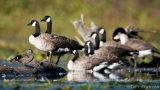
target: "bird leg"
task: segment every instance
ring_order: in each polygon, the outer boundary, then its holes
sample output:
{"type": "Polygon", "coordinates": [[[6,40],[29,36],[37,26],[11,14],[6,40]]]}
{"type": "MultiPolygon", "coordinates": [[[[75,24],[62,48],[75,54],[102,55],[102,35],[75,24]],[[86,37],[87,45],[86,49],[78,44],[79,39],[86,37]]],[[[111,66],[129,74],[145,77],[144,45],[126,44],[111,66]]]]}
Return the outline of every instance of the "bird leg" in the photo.
{"type": "Polygon", "coordinates": [[[47,60],[49,60],[49,62],[51,62],[52,56],[52,51],[49,51],[49,55],[51,57],[47,60]]]}
{"type": "Polygon", "coordinates": [[[59,54],[58,59],[56,63],[57,66],[59,61],[61,54],[60,56],[59,54]]]}
{"type": "Polygon", "coordinates": [[[49,53],[48,51],[46,60],[49,60],[49,53]]]}

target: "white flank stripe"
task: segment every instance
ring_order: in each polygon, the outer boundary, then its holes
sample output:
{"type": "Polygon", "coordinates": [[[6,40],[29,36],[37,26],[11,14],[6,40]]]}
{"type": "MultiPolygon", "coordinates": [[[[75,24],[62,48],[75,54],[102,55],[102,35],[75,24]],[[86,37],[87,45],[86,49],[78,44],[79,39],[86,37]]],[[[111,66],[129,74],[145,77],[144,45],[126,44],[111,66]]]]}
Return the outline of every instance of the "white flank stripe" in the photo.
{"type": "Polygon", "coordinates": [[[152,53],[151,49],[147,49],[149,50],[145,50],[139,51],[139,53],[138,57],[143,57],[147,55],[152,54],[152,53]]]}
{"type": "Polygon", "coordinates": [[[118,63],[114,63],[108,66],[109,69],[115,69],[119,66],[121,65],[118,63]]]}
{"type": "Polygon", "coordinates": [[[104,68],[104,67],[108,67],[106,66],[108,65],[102,64],[99,65],[94,67],[93,70],[94,71],[98,71],[104,68]]]}

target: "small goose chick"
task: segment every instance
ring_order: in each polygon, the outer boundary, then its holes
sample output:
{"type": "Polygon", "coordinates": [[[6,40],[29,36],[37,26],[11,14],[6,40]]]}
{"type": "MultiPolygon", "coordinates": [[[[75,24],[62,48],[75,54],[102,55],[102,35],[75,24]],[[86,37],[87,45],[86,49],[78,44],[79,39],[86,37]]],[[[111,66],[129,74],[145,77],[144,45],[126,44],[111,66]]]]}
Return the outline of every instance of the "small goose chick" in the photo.
{"type": "Polygon", "coordinates": [[[29,51],[28,49],[26,54],[18,55],[16,55],[12,60],[11,58],[10,62],[14,62],[15,61],[23,64],[24,65],[25,65],[32,61],[33,59],[33,52],[30,48],[29,51]]]}
{"type": "Polygon", "coordinates": [[[30,34],[29,40],[30,44],[34,45],[36,48],[42,51],[47,52],[47,57],[49,57],[49,59],[47,58],[50,62],[51,61],[52,55],[58,55],[58,59],[56,63],[57,64],[58,64],[60,57],[61,56],[67,53],[73,51],[71,50],[76,50],[76,49],[80,50],[84,47],[80,45],[79,46],[78,42],[75,41],[66,37],[57,35],[55,34],[44,33],[40,33],[40,26],[38,21],[37,20],[33,20],[27,25],[30,26],[34,26],[35,28],[35,33],[31,35],[30,34]]]}

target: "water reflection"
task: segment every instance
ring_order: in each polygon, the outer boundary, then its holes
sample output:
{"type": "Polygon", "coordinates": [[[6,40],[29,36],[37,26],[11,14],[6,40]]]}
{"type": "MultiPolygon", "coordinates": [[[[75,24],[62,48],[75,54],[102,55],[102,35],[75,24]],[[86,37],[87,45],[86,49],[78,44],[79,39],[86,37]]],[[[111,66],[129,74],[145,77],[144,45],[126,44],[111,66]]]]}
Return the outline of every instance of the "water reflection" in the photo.
{"type": "Polygon", "coordinates": [[[84,81],[107,81],[111,80],[122,81],[146,81],[153,80],[151,81],[156,80],[160,80],[160,74],[159,76],[160,70],[160,69],[150,68],[141,68],[135,69],[131,68],[127,68],[125,69],[121,69],[115,70],[110,73],[104,74],[106,73],[92,72],[93,73],[87,72],[69,72],[67,75],[68,82],[69,81],[81,81],[79,82],[84,81]]]}

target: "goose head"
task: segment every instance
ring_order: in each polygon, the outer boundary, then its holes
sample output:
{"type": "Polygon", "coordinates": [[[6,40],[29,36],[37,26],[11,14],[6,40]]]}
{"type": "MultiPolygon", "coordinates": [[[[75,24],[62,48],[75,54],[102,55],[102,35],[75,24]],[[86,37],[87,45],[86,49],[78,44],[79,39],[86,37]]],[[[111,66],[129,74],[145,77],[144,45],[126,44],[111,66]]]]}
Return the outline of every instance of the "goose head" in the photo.
{"type": "Polygon", "coordinates": [[[101,34],[100,44],[100,48],[103,44],[104,43],[106,42],[106,30],[105,29],[101,27],[102,28],[99,28],[95,31],[100,34],[101,34]]]}
{"type": "Polygon", "coordinates": [[[114,32],[112,36],[112,39],[115,41],[120,41],[122,43],[120,44],[125,44],[126,42],[127,40],[128,42],[128,35],[124,29],[122,28],[117,28],[114,32]]]}
{"type": "Polygon", "coordinates": [[[33,20],[28,24],[26,25],[29,26],[34,26],[35,27],[38,23],[38,21],[37,20],[33,20]]]}
{"type": "Polygon", "coordinates": [[[97,32],[92,32],[90,36],[88,37],[91,37],[94,41],[95,39],[96,44],[95,42],[95,47],[94,45],[95,50],[98,50],[100,45],[100,41],[99,36],[97,32]]]}
{"type": "Polygon", "coordinates": [[[44,16],[44,17],[41,21],[45,22],[49,23],[47,22],[51,22],[51,17],[47,15],[48,16],[44,16]]]}
{"type": "Polygon", "coordinates": [[[106,32],[104,28],[100,27],[102,28],[99,28],[95,31],[101,34],[104,34],[106,32]]]}
{"type": "Polygon", "coordinates": [[[40,35],[40,26],[38,21],[37,20],[33,20],[28,24],[26,25],[29,26],[34,26],[35,28],[35,34],[34,32],[33,36],[36,37],[40,35]]]}
{"type": "Polygon", "coordinates": [[[44,16],[44,18],[40,21],[47,22],[47,29],[45,33],[47,33],[51,34],[52,32],[52,21],[51,17],[47,15],[48,16],[44,16]]]}
{"type": "Polygon", "coordinates": [[[88,55],[92,55],[96,52],[94,52],[94,47],[92,42],[90,41],[86,41],[84,47],[85,45],[85,54],[88,55]]]}
{"type": "Polygon", "coordinates": [[[10,62],[18,62],[24,64],[26,64],[32,61],[33,59],[33,51],[29,49],[29,51],[28,49],[26,54],[18,55],[16,55],[12,60],[11,58],[10,62]]]}

